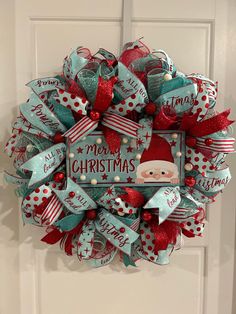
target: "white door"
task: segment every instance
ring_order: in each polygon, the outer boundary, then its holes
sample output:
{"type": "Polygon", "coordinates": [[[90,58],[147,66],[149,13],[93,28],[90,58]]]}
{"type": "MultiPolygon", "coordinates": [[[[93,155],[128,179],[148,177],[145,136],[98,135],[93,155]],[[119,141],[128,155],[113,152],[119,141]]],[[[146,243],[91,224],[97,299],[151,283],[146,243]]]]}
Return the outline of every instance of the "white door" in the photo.
{"type": "MultiPolygon", "coordinates": [[[[32,226],[23,227],[19,219],[20,237],[19,252],[20,282],[19,299],[20,307],[16,310],[7,311],[7,306],[3,307],[2,314],[116,314],[121,313],[128,314],[172,314],[231,314],[232,294],[233,237],[234,231],[233,206],[218,198],[218,203],[208,210],[209,225],[203,238],[185,241],[183,250],[173,252],[170,266],[156,266],[146,262],[140,262],[137,269],[124,269],[119,263],[100,269],[90,269],[80,265],[77,259],[65,256],[58,247],[49,248],[40,242],[43,233],[40,229],[32,226]],[[231,219],[227,219],[223,214],[224,208],[223,204],[227,204],[231,219]]],[[[118,54],[122,43],[144,36],[145,43],[152,48],[163,49],[169,54],[181,70],[187,73],[198,72],[219,80],[221,89],[219,109],[223,109],[223,94],[225,90],[226,52],[227,2],[216,0],[176,0],[172,1],[150,0],[101,0],[97,1],[87,0],[15,0],[15,31],[17,102],[20,103],[26,99],[29,90],[23,85],[34,78],[55,75],[60,71],[63,59],[72,48],[82,45],[96,52],[99,46],[118,54]]]]}

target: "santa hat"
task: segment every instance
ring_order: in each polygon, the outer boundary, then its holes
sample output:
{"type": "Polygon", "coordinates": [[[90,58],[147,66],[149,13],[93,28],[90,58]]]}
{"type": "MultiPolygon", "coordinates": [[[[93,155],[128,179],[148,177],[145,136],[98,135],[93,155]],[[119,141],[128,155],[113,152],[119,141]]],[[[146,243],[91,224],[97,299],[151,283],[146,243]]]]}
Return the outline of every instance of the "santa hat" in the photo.
{"type": "MultiPolygon", "coordinates": [[[[158,168],[165,169],[169,170],[173,172],[173,176],[177,178],[178,176],[178,168],[176,164],[174,163],[174,159],[171,151],[171,147],[168,141],[164,138],[156,134],[153,134],[152,137],[149,148],[143,152],[142,157],[141,155],[140,163],[137,168],[137,178],[142,178],[142,172],[151,168],[158,168]]],[[[147,182],[156,182],[156,178],[149,178],[148,177],[147,182]]],[[[168,178],[162,178],[163,183],[164,182],[168,182],[171,180],[168,178]]]]}
{"type": "Polygon", "coordinates": [[[165,139],[156,134],[152,134],[152,138],[148,149],[144,151],[140,160],[140,164],[148,161],[159,160],[168,161],[166,162],[174,163],[174,161],[169,142],[165,139]]]}

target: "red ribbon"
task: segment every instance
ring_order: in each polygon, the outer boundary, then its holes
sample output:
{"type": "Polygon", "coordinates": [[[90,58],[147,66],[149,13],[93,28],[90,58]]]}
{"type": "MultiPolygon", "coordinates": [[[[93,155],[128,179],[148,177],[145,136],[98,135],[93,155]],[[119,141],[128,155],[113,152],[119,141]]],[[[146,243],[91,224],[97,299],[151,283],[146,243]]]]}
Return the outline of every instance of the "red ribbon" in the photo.
{"type": "Polygon", "coordinates": [[[159,226],[157,219],[152,219],[150,223],[151,231],[152,229],[155,238],[154,251],[155,255],[156,253],[157,255],[159,250],[166,250],[169,244],[171,244],[175,245],[176,243],[177,237],[180,233],[180,229],[178,223],[166,220],[161,224],[159,226]]]}
{"type": "Polygon", "coordinates": [[[230,114],[230,109],[228,109],[223,112],[216,115],[208,119],[203,121],[197,122],[187,131],[190,136],[201,137],[209,135],[213,133],[221,131],[225,129],[235,121],[233,121],[228,119],[228,115],[230,114]]]}
{"type": "Polygon", "coordinates": [[[166,130],[171,129],[171,128],[176,122],[176,115],[174,116],[167,116],[164,111],[163,107],[162,106],[160,112],[156,115],[153,124],[153,128],[156,130],[166,130]]]}
{"type": "Polygon", "coordinates": [[[56,243],[61,240],[61,246],[65,245],[64,246],[64,249],[67,255],[72,255],[73,243],[74,236],[78,235],[80,232],[84,223],[84,221],[81,221],[75,228],[71,230],[66,232],[64,231],[62,232],[58,229],[54,227],[53,228],[48,234],[41,239],[41,241],[51,245],[56,243]]]}
{"type": "Polygon", "coordinates": [[[144,205],[145,201],[144,196],[138,191],[131,188],[124,187],[123,190],[127,193],[125,194],[120,194],[119,197],[125,202],[126,202],[132,206],[136,208],[142,207],[144,205]]]}
{"type": "Polygon", "coordinates": [[[120,149],[121,143],[121,138],[118,132],[112,129],[105,126],[102,126],[103,135],[104,135],[106,142],[108,145],[111,152],[111,153],[115,153],[116,150],[120,149]]]}
{"type": "Polygon", "coordinates": [[[129,48],[123,51],[119,59],[119,61],[123,63],[126,67],[129,67],[130,64],[136,60],[142,58],[146,56],[150,53],[149,49],[140,41],[138,42],[142,45],[141,47],[137,46],[132,47],[134,48],[129,49],[129,48]]]}
{"type": "Polygon", "coordinates": [[[100,113],[102,113],[106,111],[110,105],[112,100],[112,95],[113,87],[117,80],[117,77],[114,76],[112,77],[108,80],[103,79],[101,76],[99,76],[98,81],[98,85],[95,102],[93,108],[93,110],[97,111],[100,113]]]}

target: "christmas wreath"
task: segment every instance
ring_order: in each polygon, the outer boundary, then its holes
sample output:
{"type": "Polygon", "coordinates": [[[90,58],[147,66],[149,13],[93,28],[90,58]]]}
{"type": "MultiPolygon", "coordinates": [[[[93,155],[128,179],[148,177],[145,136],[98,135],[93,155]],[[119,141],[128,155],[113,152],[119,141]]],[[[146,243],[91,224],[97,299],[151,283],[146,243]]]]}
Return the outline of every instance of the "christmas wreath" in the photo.
{"type": "Polygon", "coordinates": [[[41,240],[51,245],[58,242],[67,255],[77,255],[79,260],[85,260],[94,267],[108,265],[117,254],[125,265],[135,265],[137,260],[142,259],[161,265],[168,263],[171,252],[180,247],[182,236],[190,237],[201,236],[204,228],[205,213],[204,206],[212,202],[231,179],[229,169],[225,163],[225,155],[234,151],[233,146],[234,140],[231,136],[231,122],[228,118],[230,110],[219,113],[215,110],[218,84],[200,74],[186,75],[177,70],[173,62],[165,52],[161,50],[151,52],[141,41],[137,40],[124,46],[122,53],[118,58],[102,48],[93,56],[87,48],[79,47],[64,59],[62,74],[52,77],[36,79],[26,85],[32,89],[28,101],[20,105],[20,113],[13,126],[12,134],[6,145],[5,151],[10,157],[14,157],[15,175],[5,172],[6,181],[17,185],[16,192],[22,199],[21,211],[24,223],[45,227],[45,235],[41,240]]]}

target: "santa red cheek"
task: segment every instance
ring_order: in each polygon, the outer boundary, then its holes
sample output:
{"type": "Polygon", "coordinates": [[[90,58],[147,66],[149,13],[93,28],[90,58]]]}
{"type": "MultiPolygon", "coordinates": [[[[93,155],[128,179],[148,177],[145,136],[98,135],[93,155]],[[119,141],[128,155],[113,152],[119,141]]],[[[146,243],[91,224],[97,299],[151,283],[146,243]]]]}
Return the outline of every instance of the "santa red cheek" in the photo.
{"type": "Polygon", "coordinates": [[[169,172],[161,176],[164,177],[169,178],[173,177],[174,173],[175,172],[170,171],[169,172]]]}
{"type": "Polygon", "coordinates": [[[150,178],[154,177],[153,174],[148,173],[150,172],[144,171],[142,173],[141,171],[141,176],[144,178],[150,178]]]}

